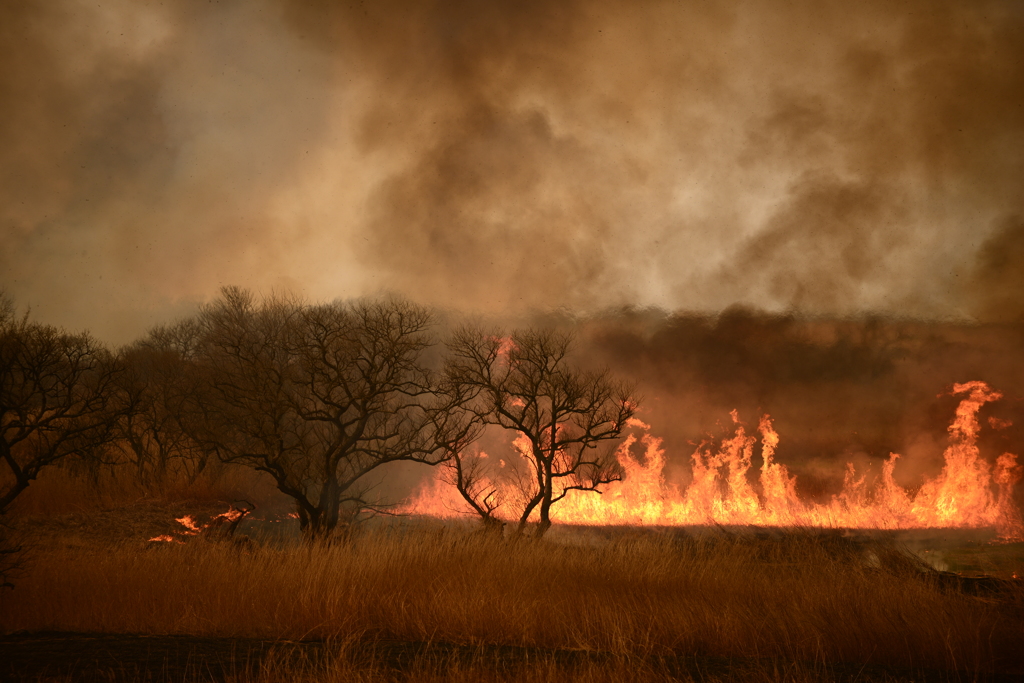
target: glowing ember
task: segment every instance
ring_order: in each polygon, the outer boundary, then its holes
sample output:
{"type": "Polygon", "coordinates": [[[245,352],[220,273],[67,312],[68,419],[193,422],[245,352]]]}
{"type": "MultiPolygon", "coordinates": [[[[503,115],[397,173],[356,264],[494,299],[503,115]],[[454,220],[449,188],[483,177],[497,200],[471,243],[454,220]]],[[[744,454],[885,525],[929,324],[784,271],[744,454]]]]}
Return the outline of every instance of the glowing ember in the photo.
{"type": "MultiPolygon", "coordinates": [[[[1024,540],[1024,524],[1011,496],[1022,474],[1014,454],[999,455],[993,468],[981,457],[976,443],[979,430],[977,413],[984,404],[1002,397],[981,381],[954,385],[953,394],[966,394],[949,429],[950,439],[941,473],[913,493],[898,485],[892,476],[899,456],[892,453],[883,466],[878,483],[869,489],[865,479],[848,463],[842,491],[826,504],[803,501],[797,496],[797,480],[774,456],[780,440],[767,414],[761,418],[758,428],[761,443],[760,494],[748,477],[758,438],[747,433],[734,410],[735,435],[723,441],[717,449],[703,443],[692,456],[692,481],[682,489],[664,480],[665,457],[659,439],[647,433],[639,437],[646,450],[642,462],[630,454],[637,437],[629,434],[616,453],[625,476],[604,488],[602,494],[572,490],[552,510],[553,519],[564,524],[619,525],[694,525],[717,524],[897,529],[955,527],[997,529],[1004,540],[1024,540]]],[[[452,486],[446,484],[443,469],[403,511],[449,518],[470,515],[470,509],[452,486]]],[[[516,492],[500,483],[488,482],[487,487],[496,489],[498,500],[513,500],[516,492]]],[[[646,425],[636,420],[631,426],[647,431],[646,425]]]]}

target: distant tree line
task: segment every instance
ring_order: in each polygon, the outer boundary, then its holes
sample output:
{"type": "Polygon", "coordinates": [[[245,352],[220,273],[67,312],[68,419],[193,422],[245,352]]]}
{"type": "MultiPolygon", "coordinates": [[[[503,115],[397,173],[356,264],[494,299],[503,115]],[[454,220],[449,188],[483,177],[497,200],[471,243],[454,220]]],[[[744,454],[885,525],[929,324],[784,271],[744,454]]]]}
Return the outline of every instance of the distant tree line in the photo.
{"type": "Polygon", "coordinates": [[[278,489],[293,500],[302,530],[312,540],[336,533],[379,504],[368,494],[373,475],[389,463],[414,462],[446,468],[449,480],[490,529],[500,526],[499,517],[516,520],[515,532],[522,535],[536,518],[535,535],[542,536],[551,525],[551,508],[571,490],[593,491],[620,477],[612,448],[638,405],[633,389],[603,373],[584,370],[572,360],[572,336],[548,330],[493,331],[463,326],[438,342],[431,311],[395,298],[314,304],[283,296],[259,298],[239,288],[228,288],[191,318],[152,329],[143,339],[116,351],[110,350],[86,333],[74,334],[32,321],[3,296],[0,305],[0,515],[43,471],[73,457],[92,464],[114,462],[129,468],[141,486],[156,486],[172,472],[193,481],[213,464],[241,465],[269,475],[278,489]],[[508,430],[523,443],[515,471],[516,499],[500,499],[481,473],[479,456],[470,448],[488,428],[508,430]]]}

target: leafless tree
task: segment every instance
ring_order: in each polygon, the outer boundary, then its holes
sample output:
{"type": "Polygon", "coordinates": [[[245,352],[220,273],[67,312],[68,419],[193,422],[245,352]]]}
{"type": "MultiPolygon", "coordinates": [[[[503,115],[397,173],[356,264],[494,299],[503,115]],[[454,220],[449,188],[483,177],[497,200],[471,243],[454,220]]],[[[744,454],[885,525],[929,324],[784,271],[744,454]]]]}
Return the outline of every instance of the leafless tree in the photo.
{"type": "Polygon", "coordinates": [[[435,379],[425,366],[424,353],[431,345],[429,312],[408,303],[394,300],[309,306],[294,300],[273,297],[259,302],[247,292],[231,288],[216,302],[202,310],[198,320],[203,332],[196,364],[206,390],[192,410],[200,442],[226,462],[246,464],[273,477],[279,490],[296,500],[301,528],[312,537],[324,537],[370,506],[364,494],[368,475],[389,462],[408,461],[436,464],[464,447],[473,436],[472,420],[460,411],[457,396],[437,391],[435,379]]]}
{"type": "MultiPolygon", "coordinates": [[[[572,490],[599,491],[601,486],[619,479],[618,465],[610,448],[600,448],[618,438],[638,405],[631,386],[612,380],[606,372],[588,372],[574,365],[569,358],[573,343],[572,336],[544,330],[515,331],[510,337],[465,328],[455,333],[450,341],[446,373],[448,383],[459,386],[481,421],[514,431],[527,440],[527,475],[514,480],[521,498],[517,534],[522,534],[535,510],[539,512],[538,538],[551,526],[550,508],[572,490]]],[[[486,521],[493,518],[497,504],[495,487],[486,486],[477,466],[461,452],[451,466],[456,471],[452,479],[464,498],[486,521]]]]}
{"type": "Polygon", "coordinates": [[[206,469],[209,454],[196,443],[181,420],[188,414],[187,403],[195,398],[194,374],[190,369],[195,360],[195,347],[198,341],[198,327],[193,319],[189,319],[175,325],[155,328],[145,338],[120,352],[125,369],[121,384],[128,408],[117,423],[113,444],[135,468],[138,481],[145,487],[160,484],[170,474],[181,474],[191,483],[206,469]]]}
{"type": "Polygon", "coordinates": [[[455,453],[442,464],[443,469],[442,480],[456,488],[466,502],[480,518],[486,530],[500,532],[504,529],[504,523],[498,515],[499,510],[505,502],[502,492],[485,465],[480,453],[471,454],[464,451],[455,453]]]}
{"type": "Polygon", "coordinates": [[[27,316],[18,316],[9,300],[0,296],[0,463],[0,515],[42,470],[73,454],[87,455],[108,442],[112,428],[124,409],[118,383],[123,371],[120,363],[109,351],[87,334],[69,334],[56,328],[31,322],[27,316]]]}

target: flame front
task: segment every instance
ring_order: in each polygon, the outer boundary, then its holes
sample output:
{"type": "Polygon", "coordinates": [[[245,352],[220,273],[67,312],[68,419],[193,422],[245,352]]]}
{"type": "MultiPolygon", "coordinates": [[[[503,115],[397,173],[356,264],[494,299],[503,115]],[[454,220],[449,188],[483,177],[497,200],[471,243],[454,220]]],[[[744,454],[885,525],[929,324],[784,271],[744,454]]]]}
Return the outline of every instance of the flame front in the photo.
{"type": "MultiPolygon", "coordinates": [[[[594,525],[652,525],[671,526],[712,524],[893,529],[926,528],[996,528],[1002,540],[1024,540],[1024,525],[1012,495],[1022,471],[1014,454],[1006,453],[997,458],[994,469],[982,458],[976,443],[979,431],[978,412],[984,404],[1002,397],[981,381],[954,385],[953,394],[964,394],[949,430],[950,442],[944,454],[945,464],[937,478],[926,480],[915,494],[900,486],[893,477],[899,456],[894,453],[884,462],[877,485],[868,488],[864,474],[859,476],[853,465],[848,463],[842,491],[826,503],[805,502],[797,496],[797,479],[774,457],[780,440],[767,414],[758,422],[762,458],[759,494],[748,475],[758,438],[747,433],[734,410],[735,434],[716,447],[704,443],[692,454],[692,480],[682,489],[665,480],[665,456],[661,440],[648,433],[649,427],[638,420],[631,425],[646,431],[639,439],[646,449],[642,462],[630,454],[638,437],[628,434],[616,454],[623,471],[623,480],[606,485],[601,494],[572,490],[552,510],[553,520],[565,524],[594,525]]],[[[423,487],[403,511],[447,518],[469,515],[471,511],[453,487],[447,484],[441,472],[423,487]]],[[[490,483],[503,499],[513,500],[515,492],[497,482],[490,483]]]]}

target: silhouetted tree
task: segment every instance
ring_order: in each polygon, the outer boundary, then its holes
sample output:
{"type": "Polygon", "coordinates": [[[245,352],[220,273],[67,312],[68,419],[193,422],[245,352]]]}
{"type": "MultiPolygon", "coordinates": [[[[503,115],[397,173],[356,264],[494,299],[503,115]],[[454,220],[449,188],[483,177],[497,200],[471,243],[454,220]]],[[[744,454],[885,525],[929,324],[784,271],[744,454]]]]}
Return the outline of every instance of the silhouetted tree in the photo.
{"type": "Polygon", "coordinates": [[[206,469],[209,454],[196,443],[181,420],[188,414],[187,405],[195,399],[194,374],[191,370],[198,341],[198,327],[194,320],[186,320],[176,325],[156,328],[146,337],[122,351],[125,373],[120,383],[129,408],[116,425],[114,443],[134,467],[139,482],[146,487],[162,483],[169,474],[183,474],[190,484],[206,469]]]}
{"type": "Polygon", "coordinates": [[[0,514],[21,494],[42,470],[73,454],[87,455],[108,442],[112,427],[125,409],[117,383],[123,371],[116,358],[88,334],[70,334],[53,327],[31,322],[27,316],[18,316],[9,300],[0,295],[0,464],[0,514]]]}
{"type": "Polygon", "coordinates": [[[436,464],[465,446],[473,436],[472,423],[451,397],[436,391],[435,379],[424,363],[424,353],[432,343],[428,330],[432,319],[426,310],[398,300],[310,305],[276,297],[257,303],[248,292],[226,288],[221,299],[203,309],[198,318],[201,334],[196,368],[204,388],[191,410],[199,441],[226,462],[240,463],[271,475],[279,490],[295,500],[302,529],[313,537],[325,536],[371,505],[365,498],[366,477],[386,463],[409,461],[436,464]]]}
{"type": "MultiPolygon", "coordinates": [[[[637,408],[632,386],[611,380],[607,372],[591,373],[574,365],[569,357],[574,342],[571,335],[536,330],[516,331],[509,338],[464,327],[451,338],[446,369],[447,382],[457,386],[480,420],[516,432],[529,443],[524,454],[528,463],[526,475],[514,479],[522,500],[517,530],[521,535],[535,509],[539,512],[538,538],[551,526],[550,508],[572,490],[598,491],[601,486],[621,478],[611,449],[598,447],[618,438],[637,408]]],[[[493,519],[498,503],[495,488],[487,485],[478,468],[465,453],[457,453],[452,479],[462,495],[486,522],[493,519]]]]}

